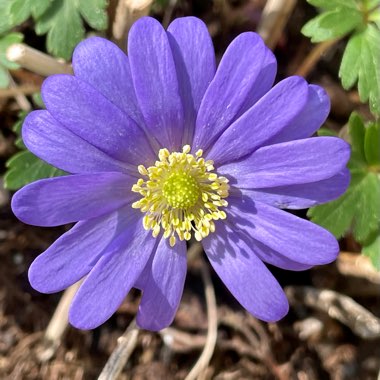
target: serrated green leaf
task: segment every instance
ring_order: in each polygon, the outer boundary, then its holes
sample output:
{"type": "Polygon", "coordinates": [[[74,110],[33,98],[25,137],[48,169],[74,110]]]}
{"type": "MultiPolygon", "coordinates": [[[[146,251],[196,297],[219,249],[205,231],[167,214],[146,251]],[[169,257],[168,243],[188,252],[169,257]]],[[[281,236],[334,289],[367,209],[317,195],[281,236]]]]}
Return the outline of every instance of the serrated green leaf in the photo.
{"type": "Polygon", "coordinates": [[[97,30],[103,30],[107,28],[108,20],[107,11],[106,13],[107,0],[95,0],[91,1],[85,0],[79,0],[78,8],[82,16],[89,25],[93,28],[97,30]]]}
{"type": "Polygon", "coordinates": [[[349,132],[352,153],[351,160],[353,155],[355,155],[356,160],[360,160],[364,164],[366,161],[364,149],[365,129],[364,123],[360,115],[354,112],[350,115],[348,128],[349,132]]]}
{"type": "Polygon", "coordinates": [[[20,33],[11,33],[1,37],[0,38],[0,65],[1,65],[8,69],[15,69],[19,68],[19,65],[13,62],[9,61],[6,57],[6,52],[8,47],[13,44],[22,42],[24,36],[20,33]]]}
{"type": "Polygon", "coordinates": [[[373,265],[377,270],[380,270],[380,230],[379,230],[376,238],[366,245],[362,247],[362,253],[370,258],[373,265]]]}
{"type": "Polygon", "coordinates": [[[25,119],[25,118],[28,114],[29,113],[25,111],[21,111],[18,115],[18,121],[13,125],[12,129],[15,134],[16,132],[17,138],[14,144],[20,149],[27,149],[24,143],[23,142],[21,135],[22,125],[25,119]]]}
{"type": "Polygon", "coordinates": [[[4,177],[4,185],[7,189],[16,190],[30,183],[40,179],[54,177],[64,175],[65,172],[53,167],[35,156],[30,151],[23,151],[18,153],[9,160],[7,162],[8,171],[6,173],[4,177]]]}
{"type": "Polygon", "coordinates": [[[320,128],[317,133],[318,135],[319,136],[323,136],[336,137],[339,135],[336,132],[328,128],[320,128]]]}
{"type": "Polygon", "coordinates": [[[31,5],[31,12],[33,16],[34,19],[37,19],[42,16],[45,11],[46,13],[46,11],[52,3],[53,0],[39,0],[37,1],[33,1],[31,5]]]}
{"type": "Polygon", "coordinates": [[[301,31],[306,36],[310,37],[312,42],[319,42],[335,38],[341,37],[351,32],[363,22],[361,11],[347,8],[339,8],[322,13],[305,24],[301,31]]]}
{"type": "Polygon", "coordinates": [[[345,49],[342,59],[339,71],[339,76],[341,80],[342,85],[345,89],[349,89],[356,83],[358,79],[358,75],[361,62],[361,57],[360,53],[362,48],[363,33],[357,33],[352,36],[349,40],[345,49]]]}
{"type": "Polygon", "coordinates": [[[10,4],[10,8],[9,9],[11,21],[12,25],[18,25],[20,24],[29,18],[31,14],[31,1],[29,0],[9,0],[10,4]]]}
{"type": "Polygon", "coordinates": [[[359,242],[365,241],[373,232],[379,228],[380,220],[380,181],[376,173],[353,173],[350,186],[346,193],[336,200],[329,203],[312,208],[307,212],[312,221],[327,229],[338,238],[342,237],[352,226],[355,239],[359,242]]]}
{"type": "Polygon", "coordinates": [[[8,70],[7,70],[0,65],[0,88],[4,88],[8,87],[9,83],[9,77],[8,70]]]}
{"type": "Polygon", "coordinates": [[[332,10],[338,8],[344,8],[359,9],[355,0],[307,0],[308,3],[318,8],[324,8],[322,9],[332,10]]]}
{"type": "Polygon", "coordinates": [[[10,30],[13,26],[11,22],[10,11],[9,12],[10,5],[9,0],[0,0],[0,16],[1,14],[0,21],[0,34],[2,34],[10,30]]]}
{"type": "Polygon", "coordinates": [[[370,123],[366,129],[365,133],[364,148],[366,161],[367,161],[369,165],[374,166],[380,165],[380,125],[377,123],[370,123]]]}

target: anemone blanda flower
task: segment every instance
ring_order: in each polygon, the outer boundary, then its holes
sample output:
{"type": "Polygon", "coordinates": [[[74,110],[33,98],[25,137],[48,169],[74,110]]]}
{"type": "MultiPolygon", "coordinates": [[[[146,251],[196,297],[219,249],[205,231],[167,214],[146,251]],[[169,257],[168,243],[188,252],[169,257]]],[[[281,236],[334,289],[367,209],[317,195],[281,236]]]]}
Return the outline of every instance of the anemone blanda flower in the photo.
{"type": "Polygon", "coordinates": [[[28,148],[39,157],[71,175],[41,180],[24,187],[13,198],[12,207],[18,218],[31,225],[54,226],[78,222],[34,261],[29,272],[30,282],[35,289],[45,293],[57,292],[86,277],[73,301],[70,312],[70,322],[78,328],[87,329],[100,325],[112,315],[133,286],[143,291],[136,322],[144,329],[159,330],[172,322],[182,294],[186,272],[186,241],[192,237],[201,241],[208,258],[216,272],[241,305],[256,317],[265,321],[277,321],[288,312],[288,303],[283,291],[264,263],[295,271],[334,261],[338,252],[337,242],[329,232],[280,208],[301,209],[334,199],[343,193],[349,183],[349,174],[345,166],[349,156],[349,146],[340,139],[329,137],[309,138],[325,120],[329,111],[329,100],[323,89],[295,76],[283,80],[272,88],[276,72],[276,59],[257,34],[250,32],[241,34],[230,44],[217,69],[212,42],[203,22],[193,17],[181,18],[172,22],[166,32],[155,19],[147,17],[136,22],[129,33],[128,57],[115,45],[101,38],[90,38],[78,44],[73,56],[74,75],[53,75],[43,83],[42,96],[47,110],[34,111],[26,118],[23,128],[23,138],[28,148]]]}

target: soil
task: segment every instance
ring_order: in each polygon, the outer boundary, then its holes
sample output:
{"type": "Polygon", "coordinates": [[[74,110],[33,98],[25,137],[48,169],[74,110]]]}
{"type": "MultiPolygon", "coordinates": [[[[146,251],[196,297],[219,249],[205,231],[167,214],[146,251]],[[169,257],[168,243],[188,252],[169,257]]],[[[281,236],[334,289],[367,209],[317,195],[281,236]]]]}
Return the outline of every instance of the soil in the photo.
{"type": "MultiPolygon", "coordinates": [[[[118,337],[122,335],[135,316],[139,300],[138,292],[132,292],[112,318],[94,331],[81,331],[68,327],[58,346],[52,348],[44,338],[44,334],[62,294],[45,295],[34,291],[28,283],[27,273],[30,262],[68,228],[40,228],[24,225],[13,216],[10,207],[11,193],[0,186],[0,378],[29,380],[46,379],[96,379],[116,345],[118,337]]],[[[327,310],[300,300],[292,300],[289,314],[278,323],[263,323],[248,315],[232,297],[214,273],[211,273],[217,299],[218,335],[216,347],[208,367],[202,378],[219,380],[250,379],[344,380],[353,379],[364,380],[377,379],[380,367],[380,339],[361,338],[356,331],[338,320],[327,310]]],[[[203,283],[198,259],[190,263],[184,294],[170,334],[141,331],[135,348],[119,379],[184,379],[195,364],[204,346],[208,325],[203,283]]],[[[265,0],[229,1],[227,12],[220,1],[199,1],[179,1],[173,11],[171,18],[187,15],[194,15],[202,18],[210,28],[219,59],[232,39],[241,32],[256,29],[265,0]]],[[[352,298],[375,316],[380,316],[380,293],[377,285],[365,278],[359,279],[341,272],[336,263],[303,272],[288,272],[275,268],[271,268],[283,287],[301,289],[311,288],[335,290],[336,294],[352,298]]],[[[310,82],[323,85],[332,97],[332,111],[326,126],[340,131],[347,121],[349,114],[355,109],[368,114],[366,106],[359,104],[356,91],[344,92],[337,78],[337,73],[344,45],[343,41],[334,46],[317,64],[307,78],[310,82]]],[[[313,47],[300,32],[302,25],[315,14],[315,10],[303,1],[299,1],[275,49],[279,63],[278,80],[295,72],[313,47]]],[[[6,160],[17,151],[12,126],[17,119],[19,107],[14,98],[0,98],[0,169],[3,176],[6,160]]],[[[18,84],[40,84],[43,78],[21,69],[11,73],[18,84]]],[[[28,44],[43,49],[43,40],[35,36],[30,24],[26,23],[21,28],[28,44]]],[[[349,237],[340,241],[342,250],[359,256],[360,247],[349,237]]],[[[165,8],[156,7],[153,14],[161,21],[165,16],[165,8]]]]}

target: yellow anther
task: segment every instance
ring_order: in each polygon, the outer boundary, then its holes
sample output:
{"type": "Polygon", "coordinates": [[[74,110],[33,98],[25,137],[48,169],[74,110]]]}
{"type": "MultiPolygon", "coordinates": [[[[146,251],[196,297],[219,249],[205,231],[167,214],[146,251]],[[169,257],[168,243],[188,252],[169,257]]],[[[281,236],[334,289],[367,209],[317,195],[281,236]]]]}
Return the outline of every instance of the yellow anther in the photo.
{"type": "Polygon", "coordinates": [[[163,237],[169,239],[169,245],[174,246],[177,240],[190,240],[193,235],[198,242],[216,230],[214,220],[226,219],[226,213],[219,208],[229,205],[225,199],[229,194],[228,179],[213,172],[214,168],[212,159],[205,161],[202,156],[203,152],[200,148],[193,156],[190,145],[185,145],[180,152],[170,152],[166,149],[160,149],[158,156],[159,160],[155,162],[155,165],[147,168],[143,165],[139,165],[137,169],[142,176],[149,177],[145,180],[141,178],[132,187],[132,191],[140,194],[142,198],[132,204],[132,208],[138,208],[146,214],[143,219],[143,225],[146,230],[151,229],[153,237],[157,237],[162,233],[163,237]]]}

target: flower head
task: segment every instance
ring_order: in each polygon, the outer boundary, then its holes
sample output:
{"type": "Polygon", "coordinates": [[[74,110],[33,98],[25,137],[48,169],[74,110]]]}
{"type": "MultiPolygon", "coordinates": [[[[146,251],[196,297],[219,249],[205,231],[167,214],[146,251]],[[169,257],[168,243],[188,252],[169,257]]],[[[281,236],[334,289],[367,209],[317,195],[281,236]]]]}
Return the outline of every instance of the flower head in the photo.
{"type": "Polygon", "coordinates": [[[237,300],[253,315],[265,321],[277,321],[288,312],[288,304],[283,291],[264,263],[291,270],[301,270],[333,261],[338,253],[338,244],[331,234],[314,224],[281,210],[305,208],[334,199],[344,192],[350,179],[346,166],[349,155],[348,145],[340,139],[329,137],[309,138],[327,118],[330,103],[323,89],[295,76],[283,80],[272,88],[276,72],[276,59],[257,34],[250,32],[239,35],[229,46],[217,68],[211,39],[203,22],[193,17],[181,18],[172,22],[166,32],[155,19],[147,17],[136,22],[129,33],[128,56],[112,43],[97,37],[87,39],[78,45],[73,56],[74,75],[54,75],[44,81],[42,94],[47,110],[34,111],[26,118],[23,128],[23,138],[28,148],[42,159],[71,174],[66,176],[38,181],[23,188],[13,197],[12,206],[15,213],[25,223],[42,226],[53,226],[76,222],[75,226],[63,235],[35,260],[28,273],[33,288],[46,293],[57,292],[86,277],[71,305],[70,320],[75,327],[87,329],[97,327],[112,315],[133,286],[143,291],[136,322],[143,328],[159,330],[172,322],[182,294],[186,272],[186,242],[193,237],[201,242],[214,269],[237,300]]]}

